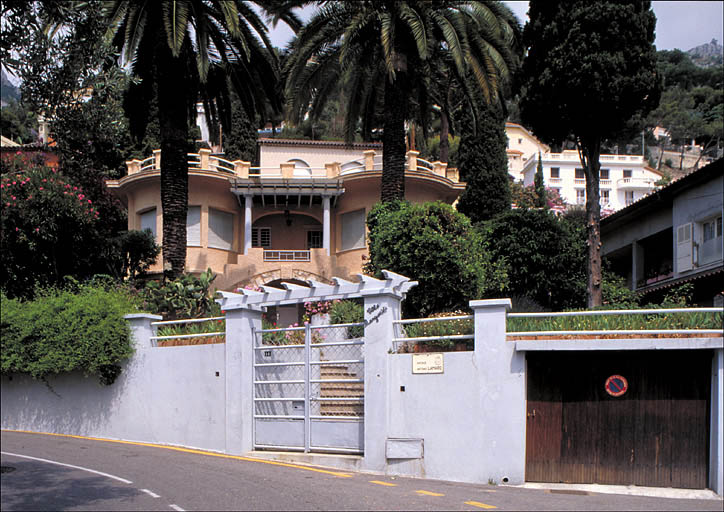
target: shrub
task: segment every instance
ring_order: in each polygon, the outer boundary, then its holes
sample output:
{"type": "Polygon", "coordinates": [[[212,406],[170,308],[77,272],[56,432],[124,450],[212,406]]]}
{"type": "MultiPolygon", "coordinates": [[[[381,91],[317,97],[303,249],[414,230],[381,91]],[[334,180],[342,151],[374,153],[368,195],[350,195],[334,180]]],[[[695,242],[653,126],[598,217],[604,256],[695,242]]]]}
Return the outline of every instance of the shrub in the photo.
{"type": "Polygon", "coordinates": [[[80,285],[77,292],[53,288],[40,291],[34,300],[26,301],[8,298],[2,294],[0,332],[2,340],[1,368],[2,374],[17,373],[28,374],[37,379],[44,379],[49,375],[79,370],[86,375],[95,375],[103,385],[112,384],[121,371],[119,363],[130,356],[133,351],[129,327],[123,315],[138,310],[137,302],[129,292],[121,288],[108,289],[104,286],[80,285]]]}
{"type": "Polygon", "coordinates": [[[370,260],[365,269],[368,273],[380,275],[382,270],[386,269],[401,274],[419,282],[408,294],[403,306],[406,317],[419,317],[441,311],[448,311],[467,307],[469,300],[482,298],[486,293],[499,293],[503,289],[505,281],[504,260],[492,260],[489,256],[483,238],[477,230],[473,229],[469,219],[449,205],[439,202],[412,204],[405,202],[393,202],[376,205],[368,216],[370,260]]]}
{"type": "MultiPolygon", "coordinates": [[[[341,300],[333,303],[330,312],[330,320],[331,324],[336,324],[359,323],[364,322],[364,310],[363,306],[360,302],[352,300],[341,300]]],[[[347,329],[349,338],[358,338],[364,336],[364,326],[354,326],[347,329]]]]}
{"type": "Polygon", "coordinates": [[[505,260],[507,264],[508,290],[511,295],[526,296],[548,309],[561,310],[565,308],[582,307],[585,303],[585,271],[586,257],[585,232],[576,223],[561,219],[546,211],[518,209],[507,212],[481,226],[493,261],[505,260]]]}
{"type": "Polygon", "coordinates": [[[162,315],[165,320],[172,320],[216,316],[220,315],[220,306],[214,301],[210,287],[216,276],[210,268],[198,277],[186,274],[174,280],[163,283],[154,281],[148,283],[143,291],[144,307],[152,313],[162,315]]]}
{"type": "Polygon", "coordinates": [[[26,163],[10,162],[10,170],[16,173],[3,175],[0,185],[1,208],[0,223],[0,244],[2,252],[2,265],[0,269],[0,285],[10,297],[29,297],[36,286],[58,285],[64,276],[70,274],[82,279],[92,275],[100,241],[96,227],[99,217],[96,207],[83,191],[54,170],[47,167],[26,163]]]}

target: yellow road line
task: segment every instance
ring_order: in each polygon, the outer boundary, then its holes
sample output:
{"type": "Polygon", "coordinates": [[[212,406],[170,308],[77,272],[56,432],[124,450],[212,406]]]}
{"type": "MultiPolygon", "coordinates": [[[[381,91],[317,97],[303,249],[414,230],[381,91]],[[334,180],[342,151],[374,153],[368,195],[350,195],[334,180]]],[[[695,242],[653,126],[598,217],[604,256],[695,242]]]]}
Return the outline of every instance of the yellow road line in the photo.
{"type": "Polygon", "coordinates": [[[3,432],[16,432],[21,433],[65,437],[88,440],[131,445],[151,447],[183,452],[244,461],[255,462],[304,470],[346,478],[352,477],[352,475],[313,467],[275,461],[226,454],[187,448],[149,443],[91,437],[75,435],[43,432],[38,432],[19,430],[2,429],[3,432]]]}
{"type": "Polygon", "coordinates": [[[465,504],[466,504],[480,508],[487,509],[494,509],[498,507],[491,505],[490,505],[475,501],[466,501],[465,504]]]}
{"type": "Polygon", "coordinates": [[[444,496],[444,494],[438,493],[422,490],[418,490],[414,492],[422,495],[435,496],[439,497],[440,496],[444,496]]]}
{"type": "Polygon", "coordinates": [[[388,486],[391,487],[399,485],[397,484],[381,481],[375,480],[369,482],[375,484],[376,484],[384,486],[388,486]]]}

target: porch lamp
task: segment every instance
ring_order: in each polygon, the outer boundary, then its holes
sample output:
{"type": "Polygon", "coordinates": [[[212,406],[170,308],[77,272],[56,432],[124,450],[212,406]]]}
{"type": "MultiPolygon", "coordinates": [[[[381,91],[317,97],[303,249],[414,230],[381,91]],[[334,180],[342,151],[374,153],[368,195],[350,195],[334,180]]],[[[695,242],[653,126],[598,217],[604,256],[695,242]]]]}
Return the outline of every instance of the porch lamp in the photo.
{"type": "Polygon", "coordinates": [[[291,215],[290,217],[290,212],[288,209],[284,211],[285,221],[286,219],[286,224],[288,227],[291,226],[292,222],[291,215]]]}

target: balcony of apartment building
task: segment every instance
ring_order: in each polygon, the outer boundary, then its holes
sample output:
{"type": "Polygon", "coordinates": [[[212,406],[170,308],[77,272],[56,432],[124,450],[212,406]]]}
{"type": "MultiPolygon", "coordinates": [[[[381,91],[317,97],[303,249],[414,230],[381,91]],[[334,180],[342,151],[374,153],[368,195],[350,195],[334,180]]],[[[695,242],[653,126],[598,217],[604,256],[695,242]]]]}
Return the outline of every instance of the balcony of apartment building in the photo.
{"type": "Polygon", "coordinates": [[[616,250],[606,254],[605,257],[611,270],[615,273],[626,278],[627,284],[632,290],[645,291],[654,285],[673,279],[674,275],[673,256],[673,229],[670,227],[649,236],[632,242],[616,250]]]}

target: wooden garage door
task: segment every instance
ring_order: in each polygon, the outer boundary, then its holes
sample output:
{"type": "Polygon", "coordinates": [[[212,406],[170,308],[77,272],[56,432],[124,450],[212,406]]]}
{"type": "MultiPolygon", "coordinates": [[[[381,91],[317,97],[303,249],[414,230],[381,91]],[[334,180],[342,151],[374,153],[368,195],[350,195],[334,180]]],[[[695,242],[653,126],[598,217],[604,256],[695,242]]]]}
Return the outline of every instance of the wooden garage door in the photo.
{"type": "Polygon", "coordinates": [[[707,488],[710,371],[713,353],[703,350],[661,350],[663,351],[528,352],[526,481],[538,482],[595,483],[690,488],[707,488]],[[628,382],[628,391],[616,398],[605,391],[606,379],[613,375],[622,375],[628,382]]]}

